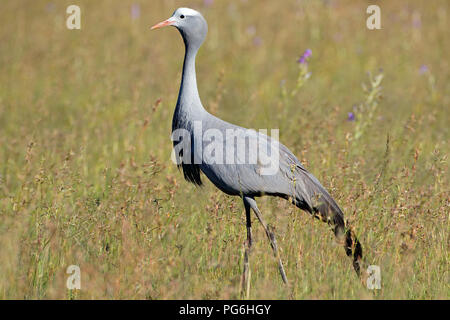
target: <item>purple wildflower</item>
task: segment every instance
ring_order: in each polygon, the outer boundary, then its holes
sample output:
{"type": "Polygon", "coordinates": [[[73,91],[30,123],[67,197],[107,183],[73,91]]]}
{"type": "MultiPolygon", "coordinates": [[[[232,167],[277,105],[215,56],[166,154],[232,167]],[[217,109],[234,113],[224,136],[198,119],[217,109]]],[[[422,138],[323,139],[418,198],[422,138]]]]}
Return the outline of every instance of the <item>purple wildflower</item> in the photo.
{"type": "Polygon", "coordinates": [[[414,28],[420,28],[422,24],[420,13],[416,12],[414,12],[412,16],[412,24],[414,28]]]}
{"type": "Polygon", "coordinates": [[[349,112],[348,114],[347,121],[355,121],[355,114],[353,112],[349,112]]]}
{"type": "Polygon", "coordinates": [[[422,74],[424,74],[429,71],[429,70],[428,66],[424,65],[421,65],[420,70],[419,68],[419,73],[422,74]]]}
{"type": "Polygon", "coordinates": [[[214,0],[204,0],[204,5],[207,7],[211,6],[213,4],[214,0]]]}
{"type": "Polygon", "coordinates": [[[135,20],[139,18],[140,16],[140,5],[136,3],[133,3],[131,7],[131,16],[132,20],[135,20]]]}
{"type": "Polygon", "coordinates": [[[46,7],[46,11],[49,12],[54,12],[55,10],[55,4],[52,2],[51,2],[47,4],[46,7]]]}
{"type": "Polygon", "coordinates": [[[254,36],[253,43],[256,46],[261,46],[263,42],[262,38],[258,36],[256,36],[255,38],[254,36]]]}
{"type": "Polygon", "coordinates": [[[297,61],[297,62],[301,64],[305,64],[307,63],[307,59],[312,56],[312,51],[309,49],[307,49],[297,61]]]}

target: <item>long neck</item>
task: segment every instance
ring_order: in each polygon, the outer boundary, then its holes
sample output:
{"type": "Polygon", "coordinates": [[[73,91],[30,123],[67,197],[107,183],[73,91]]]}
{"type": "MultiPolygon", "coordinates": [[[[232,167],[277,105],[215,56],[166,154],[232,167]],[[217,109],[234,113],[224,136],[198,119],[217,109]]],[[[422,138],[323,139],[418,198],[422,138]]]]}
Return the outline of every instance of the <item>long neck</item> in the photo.
{"type": "Polygon", "coordinates": [[[175,122],[179,123],[182,122],[189,122],[201,116],[205,112],[206,112],[201,103],[197,86],[195,66],[195,59],[198,48],[192,47],[186,44],[186,48],[184,60],[182,77],[179,94],[174,116],[174,121],[173,125],[178,126],[175,122]]]}

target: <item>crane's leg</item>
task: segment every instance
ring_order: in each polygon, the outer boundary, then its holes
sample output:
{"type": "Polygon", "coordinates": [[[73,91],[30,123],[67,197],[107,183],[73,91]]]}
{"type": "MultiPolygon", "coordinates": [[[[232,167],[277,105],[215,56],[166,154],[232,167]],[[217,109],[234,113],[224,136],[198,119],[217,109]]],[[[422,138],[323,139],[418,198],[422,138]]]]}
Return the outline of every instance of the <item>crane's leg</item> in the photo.
{"type": "Polygon", "coordinates": [[[279,271],[283,281],[286,284],[288,284],[288,280],[279,254],[277,245],[274,233],[270,231],[263,219],[261,214],[254,199],[249,197],[245,197],[243,202],[248,202],[249,206],[252,208],[263,227],[270,242],[275,256],[277,258],[278,262],[279,271]]]}
{"type": "Polygon", "coordinates": [[[248,300],[250,289],[250,276],[249,259],[252,242],[251,218],[250,206],[249,203],[244,200],[244,204],[246,216],[247,238],[245,247],[244,260],[244,265],[241,284],[241,289],[242,287],[241,293],[244,297],[244,292],[246,293],[245,296],[248,300]]]}

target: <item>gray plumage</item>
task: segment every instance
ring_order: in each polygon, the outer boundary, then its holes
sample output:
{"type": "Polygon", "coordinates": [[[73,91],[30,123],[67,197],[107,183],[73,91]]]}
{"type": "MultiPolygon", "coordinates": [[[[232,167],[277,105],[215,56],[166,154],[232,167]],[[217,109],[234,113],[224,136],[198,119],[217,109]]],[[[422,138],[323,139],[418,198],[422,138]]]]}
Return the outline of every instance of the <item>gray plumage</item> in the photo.
{"type": "MultiPolygon", "coordinates": [[[[186,50],[185,54],[181,84],[172,124],[172,131],[179,129],[185,129],[190,134],[191,144],[191,161],[183,161],[183,154],[175,154],[186,179],[194,184],[201,185],[201,172],[218,188],[227,194],[242,197],[247,215],[248,247],[251,247],[251,223],[249,214],[250,208],[254,210],[264,227],[274,250],[275,255],[278,256],[274,235],[265,225],[253,198],[265,195],[277,196],[289,200],[299,208],[330,224],[339,239],[343,239],[347,255],[351,256],[353,251],[353,264],[358,275],[360,270],[359,261],[362,256],[361,246],[352,232],[346,229],[343,213],[331,196],[316,178],[306,170],[297,158],[287,147],[268,136],[253,130],[249,130],[224,121],[207,112],[202,105],[198,92],[195,69],[195,60],[196,54],[207,34],[207,23],[201,14],[194,10],[186,8],[179,8],[174,13],[171,18],[152,28],[168,25],[175,26],[179,31],[184,41],[186,50]],[[268,158],[275,152],[279,152],[276,174],[262,175],[260,160],[252,164],[248,160],[253,150],[247,146],[264,141],[268,147],[263,156],[268,158]],[[214,130],[224,137],[230,129],[240,133],[242,139],[237,139],[231,144],[224,144],[217,140],[204,141],[203,136],[209,130],[214,130]],[[219,164],[208,154],[199,154],[198,148],[200,143],[203,150],[210,148],[234,155],[234,164],[225,163],[219,164]],[[196,121],[202,124],[200,131],[194,131],[194,125],[196,121]],[[195,155],[201,159],[201,163],[194,163],[195,155]]],[[[280,259],[279,264],[283,280],[287,282],[282,264],[280,259]]]]}

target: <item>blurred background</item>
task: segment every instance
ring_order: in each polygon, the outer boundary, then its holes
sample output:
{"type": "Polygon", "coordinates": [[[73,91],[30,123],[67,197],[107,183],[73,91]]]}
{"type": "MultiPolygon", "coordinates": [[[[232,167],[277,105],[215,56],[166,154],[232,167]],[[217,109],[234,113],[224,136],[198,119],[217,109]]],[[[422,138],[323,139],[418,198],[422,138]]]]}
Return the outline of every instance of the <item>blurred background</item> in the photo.
{"type": "Polygon", "coordinates": [[[274,226],[291,286],[283,286],[263,231],[255,224],[255,244],[251,259],[251,299],[449,299],[449,182],[448,165],[450,84],[449,79],[449,1],[416,1],[311,0],[273,1],[236,0],[158,1],[47,1],[3,0],[0,12],[0,299],[40,299],[219,299],[238,298],[245,237],[245,217],[240,199],[227,197],[205,180],[205,187],[197,188],[186,182],[171,160],[171,120],[178,93],[184,50],[182,39],[174,27],[150,32],[149,26],[166,19],[180,6],[198,9],[209,23],[209,33],[197,57],[197,80],[203,104],[208,111],[229,122],[252,128],[280,128],[280,138],[333,195],[361,240],[367,261],[381,268],[382,290],[370,291],[355,276],[350,263],[329,228],[280,199],[262,198],[260,208],[267,221],[274,226]],[[81,30],[66,29],[66,8],[73,3],[81,7],[81,30]],[[381,7],[381,30],[366,29],[367,8],[372,3],[381,7]],[[81,290],[66,289],[67,266],[78,265],[81,271],[81,290]],[[303,63],[297,61],[308,48],[313,54],[303,63]]]}

